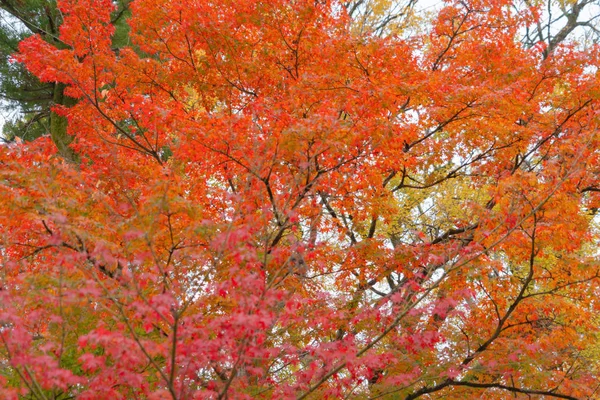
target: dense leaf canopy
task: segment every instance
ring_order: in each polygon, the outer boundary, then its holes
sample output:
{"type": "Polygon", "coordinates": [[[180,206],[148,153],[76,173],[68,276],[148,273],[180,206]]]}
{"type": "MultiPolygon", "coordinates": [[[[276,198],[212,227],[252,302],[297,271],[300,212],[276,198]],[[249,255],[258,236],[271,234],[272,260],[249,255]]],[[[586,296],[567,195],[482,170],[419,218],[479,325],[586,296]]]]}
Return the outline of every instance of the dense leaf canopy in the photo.
{"type": "Polygon", "coordinates": [[[598,303],[600,268],[596,211],[600,206],[600,112],[600,50],[589,37],[574,41],[576,28],[592,24],[580,11],[591,2],[517,3],[504,0],[453,0],[419,13],[415,2],[282,0],[188,1],[136,0],[128,4],[126,38],[115,48],[117,5],[109,0],[62,0],[55,11],[61,18],[55,43],[39,32],[21,42],[13,61],[72,101],[54,101],[53,111],[67,131],[0,147],[0,397],[8,399],[209,399],[294,398],[419,399],[592,398],[598,395],[600,364],[598,303]],[[550,29],[545,10],[561,9],[565,25],[550,29]]]}

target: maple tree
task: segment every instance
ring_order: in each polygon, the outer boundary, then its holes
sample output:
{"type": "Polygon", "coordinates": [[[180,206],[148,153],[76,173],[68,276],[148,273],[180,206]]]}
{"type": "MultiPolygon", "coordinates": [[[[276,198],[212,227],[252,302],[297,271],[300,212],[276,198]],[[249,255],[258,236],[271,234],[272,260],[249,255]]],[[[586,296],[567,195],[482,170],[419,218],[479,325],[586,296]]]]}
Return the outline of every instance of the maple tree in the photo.
{"type": "Polygon", "coordinates": [[[411,24],[413,1],[395,11],[390,2],[283,1],[163,2],[136,0],[130,4],[129,45],[114,49],[114,4],[108,0],[63,0],[57,4],[63,19],[59,30],[60,48],[35,35],[23,41],[15,58],[43,82],[61,85],[74,104],[55,105],[52,111],[68,120],[69,157],[51,137],[0,148],[0,395],[6,399],[383,398],[487,398],[528,397],[577,399],[597,395],[599,374],[597,350],[600,265],[596,250],[600,160],[598,151],[599,47],[565,40],[576,22],[564,36],[529,35],[542,24],[543,3],[516,7],[504,0],[448,1],[416,30],[411,24]]]}
{"type": "MultiPolygon", "coordinates": [[[[12,116],[6,119],[2,127],[2,139],[9,142],[18,138],[22,140],[33,140],[49,132],[61,155],[66,159],[74,158],[75,154],[67,147],[71,140],[66,131],[66,119],[52,112],[50,107],[54,104],[65,105],[72,105],[75,100],[64,95],[64,84],[57,82],[41,82],[25,68],[23,64],[13,62],[11,55],[17,51],[19,42],[35,33],[41,38],[59,49],[67,46],[59,39],[59,30],[62,23],[62,14],[58,9],[55,0],[29,0],[25,1],[3,0],[0,3],[0,99],[2,99],[2,109],[7,109],[12,116]]],[[[115,32],[112,36],[112,44],[115,51],[127,42],[127,34],[128,28],[125,21],[129,13],[128,6],[131,0],[117,0],[111,16],[111,24],[115,26],[115,32]]]]}

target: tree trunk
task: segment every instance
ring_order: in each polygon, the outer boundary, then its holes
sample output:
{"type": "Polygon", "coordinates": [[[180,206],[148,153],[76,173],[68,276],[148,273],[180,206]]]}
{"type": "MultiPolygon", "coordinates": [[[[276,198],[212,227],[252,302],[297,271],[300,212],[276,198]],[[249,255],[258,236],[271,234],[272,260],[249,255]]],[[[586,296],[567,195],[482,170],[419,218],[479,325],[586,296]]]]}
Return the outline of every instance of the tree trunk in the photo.
{"type": "MultiPolygon", "coordinates": [[[[63,157],[67,162],[75,164],[79,162],[79,157],[72,148],[69,147],[74,138],[67,133],[67,128],[68,122],[66,117],[59,115],[54,112],[51,112],[50,121],[50,132],[52,140],[56,146],[61,157],[63,157]]],[[[53,101],[55,105],[71,106],[75,104],[76,100],[65,95],[64,93],[65,85],[61,83],[54,84],[53,101]]]]}

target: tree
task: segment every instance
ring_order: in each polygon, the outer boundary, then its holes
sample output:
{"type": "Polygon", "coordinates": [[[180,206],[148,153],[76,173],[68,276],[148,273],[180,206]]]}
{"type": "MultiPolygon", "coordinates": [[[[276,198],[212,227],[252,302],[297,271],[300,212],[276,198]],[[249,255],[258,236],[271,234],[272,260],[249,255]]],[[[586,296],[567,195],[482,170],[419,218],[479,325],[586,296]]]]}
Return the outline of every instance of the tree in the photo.
{"type": "MultiPolygon", "coordinates": [[[[69,47],[59,37],[62,15],[54,0],[28,0],[24,1],[2,0],[0,4],[0,71],[0,97],[6,104],[5,108],[16,112],[17,117],[7,122],[3,128],[4,139],[10,141],[17,137],[23,140],[34,140],[45,134],[50,134],[61,155],[68,160],[75,161],[76,156],[68,146],[72,140],[66,133],[66,119],[50,111],[53,105],[72,106],[75,100],[64,96],[64,84],[52,82],[41,82],[24,68],[22,64],[13,62],[12,56],[17,50],[18,43],[29,36],[36,34],[45,41],[59,49],[69,47]]],[[[114,1],[116,6],[111,18],[111,22],[117,30],[113,36],[113,48],[117,49],[127,43],[127,27],[125,20],[129,13],[128,7],[131,0],[114,1]]]]}
{"type": "Polygon", "coordinates": [[[22,42],[17,60],[42,81],[64,85],[64,95],[78,100],[70,107],[55,106],[54,112],[66,118],[77,163],[64,162],[49,137],[0,149],[0,219],[2,268],[0,298],[0,392],[4,398],[50,399],[335,398],[483,398],[532,397],[577,399],[597,395],[598,278],[596,211],[598,207],[598,65],[600,49],[592,44],[584,47],[566,39],[522,45],[523,32],[541,20],[540,5],[516,7],[508,1],[482,0],[447,2],[419,32],[357,28],[348,4],[331,1],[288,1],[162,2],[137,0],[131,4],[129,46],[113,51],[113,3],[107,0],[67,0],[60,2],[62,49],[35,35],[22,42]]]}

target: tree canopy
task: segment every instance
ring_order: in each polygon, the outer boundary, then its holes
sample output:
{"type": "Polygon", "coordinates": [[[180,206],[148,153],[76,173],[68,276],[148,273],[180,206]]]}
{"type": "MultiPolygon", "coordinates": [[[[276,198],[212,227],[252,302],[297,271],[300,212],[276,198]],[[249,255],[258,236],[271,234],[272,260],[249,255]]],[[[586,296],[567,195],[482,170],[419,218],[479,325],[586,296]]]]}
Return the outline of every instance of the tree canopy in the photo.
{"type": "MultiPolygon", "coordinates": [[[[600,183],[600,49],[594,40],[595,20],[584,12],[593,2],[513,2],[506,0],[449,0],[423,12],[417,2],[308,0],[162,1],[59,0],[58,4],[39,2],[50,15],[60,16],[53,41],[41,32],[29,32],[7,64],[41,88],[53,87],[53,100],[42,104],[59,119],[60,130],[44,129],[35,141],[16,141],[0,147],[0,397],[8,399],[339,399],[594,398],[600,385],[598,219],[600,183]]],[[[20,77],[11,90],[25,87],[20,77]]]]}
{"type": "MultiPolygon", "coordinates": [[[[62,157],[75,162],[76,156],[68,147],[72,139],[66,132],[66,119],[52,112],[52,105],[72,105],[75,100],[63,95],[64,85],[57,82],[43,82],[26,70],[23,64],[14,62],[13,55],[17,50],[19,42],[28,37],[35,34],[48,43],[58,48],[68,47],[59,37],[63,16],[57,5],[55,0],[28,0],[24,1],[0,0],[0,99],[3,103],[1,109],[9,112],[10,116],[2,127],[2,135],[5,142],[19,139],[28,141],[36,139],[45,134],[50,134],[62,157]]],[[[111,17],[111,24],[115,26],[115,33],[112,37],[113,50],[127,44],[128,25],[124,22],[129,14],[128,6],[131,0],[117,0],[114,5],[114,10],[111,17]]]]}

